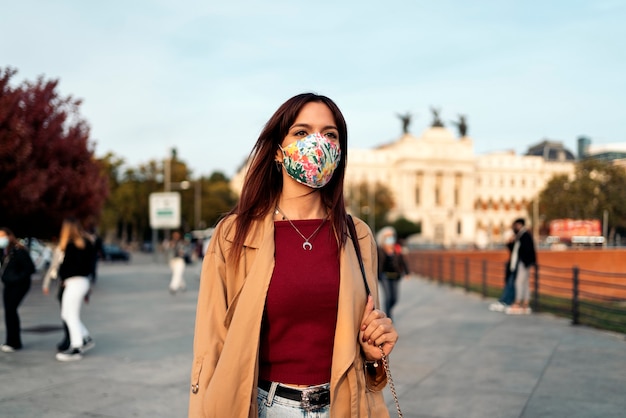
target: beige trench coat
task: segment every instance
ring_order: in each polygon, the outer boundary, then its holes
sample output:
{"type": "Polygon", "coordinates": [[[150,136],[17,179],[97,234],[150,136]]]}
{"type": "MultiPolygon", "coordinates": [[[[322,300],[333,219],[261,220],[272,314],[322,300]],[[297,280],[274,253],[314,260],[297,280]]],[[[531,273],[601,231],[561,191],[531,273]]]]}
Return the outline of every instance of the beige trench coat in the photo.
{"type": "MultiPolygon", "coordinates": [[[[266,295],[274,267],[274,221],[271,213],[264,220],[254,223],[247,237],[237,273],[226,262],[233,236],[233,218],[226,218],[217,226],[203,262],[196,317],[189,411],[189,417],[234,418],[257,417],[257,389],[259,337],[266,295]]],[[[366,374],[358,340],[359,328],[366,302],[366,292],[353,243],[349,237],[340,256],[340,285],[338,313],[333,352],[330,387],[331,393],[331,418],[360,417],[389,417],[381,391],[387,382],[382,366],[377,368],[378,374],[373,377],[366,374]]],[[[378,305],[376,245],[369,227],[359,219],[354,218],[369,286],[378,305]]]]}

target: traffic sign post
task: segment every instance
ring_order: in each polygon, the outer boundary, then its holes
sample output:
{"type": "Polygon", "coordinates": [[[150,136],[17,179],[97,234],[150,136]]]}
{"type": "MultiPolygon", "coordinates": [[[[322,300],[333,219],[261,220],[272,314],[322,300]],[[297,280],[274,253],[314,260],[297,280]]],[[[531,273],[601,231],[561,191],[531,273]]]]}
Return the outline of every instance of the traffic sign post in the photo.
{"type": "Polygon", "coordinates": [[[151,229],[172,229],[179,228],[181,224],[181,200],[180,193],[176,192],[162,192],[158,193],[151,193],[149,198],[150,222],[151,229]]]}
{"type": "Polygon", "coordinates": [[[159,192],[157,193],[151,193],[149,197],[149,212],[150,226],[152,229],[152,248],[155,262],[158,257],[157,242],[157,229],[172,229],[179,228],[181,224],[181,200],[180,193],[176,192],[159,192]]]}

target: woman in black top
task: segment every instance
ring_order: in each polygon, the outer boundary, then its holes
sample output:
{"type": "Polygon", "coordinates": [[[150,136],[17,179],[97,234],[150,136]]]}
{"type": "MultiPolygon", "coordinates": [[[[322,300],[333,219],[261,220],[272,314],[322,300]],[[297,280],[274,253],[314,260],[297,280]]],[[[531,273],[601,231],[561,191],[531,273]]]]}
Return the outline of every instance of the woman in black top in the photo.
{"type": "MultiPolygon", "coordinates": [[[[82,354],[95,345],[80,317],[80,311],[82,304],[90,290],[90,283],[88,276],[93,273],[93,260],[95,256],[95,248],[93,243],[84,231],[78,221],[74,219],[68,219],[63,222],[60,234],[58,250],[62,253],[63,260],[58,269],[58,275],[63,288],[61,304],[61,316],[69,331],[70,346],[67,350],[57,353],[56,358],[60,361],[72,361],[82,359],[82,354]]],[[[44,294],[48,294],[48,283],[45,279],[42,286],[44,294]]]]}
{"type": "Polygon", "coordinates": [[[4,284],[3,297],[5,315],[6,335],[6,343],[0,346],[0,350],[4,352],[11,352],[21,349],[22,345],[20,333],[20,322],[17,310],[19,305],[29,290],[31,285],[31,276],[34,272],[35,268],[27,249],[18,242],[14,234],[7,228],[0,228],[0,252],[1,258],[0,276],[4,284]]]}

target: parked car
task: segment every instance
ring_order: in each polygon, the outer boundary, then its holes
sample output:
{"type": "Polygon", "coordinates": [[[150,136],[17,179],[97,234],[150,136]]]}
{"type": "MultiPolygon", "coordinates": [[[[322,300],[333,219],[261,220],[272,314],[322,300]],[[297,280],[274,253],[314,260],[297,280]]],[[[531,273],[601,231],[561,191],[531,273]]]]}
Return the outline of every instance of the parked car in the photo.
{"type": "Polygon", "coordinates": [[[125,250],[116,244],[103,244],[103,254],[104,260],[109,261],[130,261],[131,256],[129,252],[125,250]]]}

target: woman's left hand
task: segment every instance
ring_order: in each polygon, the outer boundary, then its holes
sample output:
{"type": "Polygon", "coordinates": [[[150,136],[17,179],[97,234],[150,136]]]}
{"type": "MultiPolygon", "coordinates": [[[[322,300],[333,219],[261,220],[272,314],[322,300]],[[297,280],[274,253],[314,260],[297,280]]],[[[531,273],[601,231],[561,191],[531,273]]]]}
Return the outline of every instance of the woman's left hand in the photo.
{"type": "Polygon", "coordinates": [[[372,361],[381,359],[381,352],[379,347],[383,347],[382,348],[386,356],[392,351],[398,339],[398,334],[390,318],[388,318],[384,312],[375,308],[374,301],[370,294],[366,305],[361,324],[360,341],[366,360],[372,361]]]}

